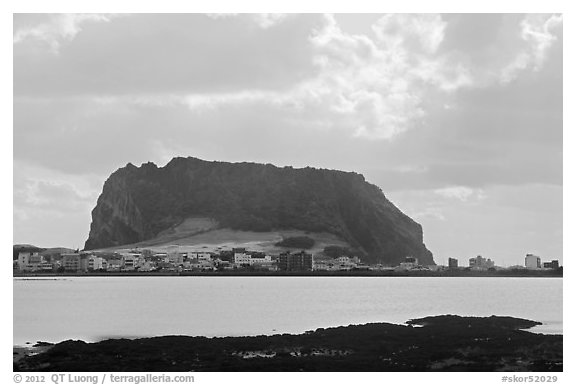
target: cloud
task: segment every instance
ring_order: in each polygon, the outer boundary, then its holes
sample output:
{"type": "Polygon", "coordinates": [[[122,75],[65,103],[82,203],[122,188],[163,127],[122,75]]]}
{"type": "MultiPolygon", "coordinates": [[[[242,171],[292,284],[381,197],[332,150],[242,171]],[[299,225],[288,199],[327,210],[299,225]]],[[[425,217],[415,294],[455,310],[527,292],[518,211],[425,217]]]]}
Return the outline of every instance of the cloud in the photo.
{"type": "Polygon", "coordinates": [[[289,16],[288,14],[270,13],[261,13],[252,15],[257,24],[263,29],[267,29],[279,24],[285,20],[289,16]]]}
{"type": "Polygon", "coordinates": [[[442,209],[438,207],[426,207],[425,209],[411,213],[412,217],[418,220],[426,219],[440,221],[445,221],[446,219],[445,215],[443,213],[442,209]]]}
{"type": "MultiPolygon", "coordinates": [[[[321,22],[319,15],[278,18],[274,16],[262,17],[268,27],[265,31],[249,17],[210,17],[200,14],[137,14],[111,19],[106,23],[82,23],[81,34],[78,25],[78,16],[60,16],[50,23],[33,23],[24,30],[48,30],[45,34],[37,34],[59,42],[63,35],[75,37],[59,47],[59,55],[41,55],[33,49],[34,40],[18,37],[14,46],[14,95],[19,96],[97,96],[132,95],[243,92],[246,88],[278,91],[315,75],[308,39],[311,30],[321,22]],[[61,25],[70,18],[71,33],[63,33],[61,25]]],[[[96,19],[102,16],[89,16],[96,19]]]]}
{"type": "Polygon", "coordinates": [[[290,16],[290,14],[274,13],[241,14],[239,13],[212,13],[206,15],[209,17],[217,20],[220,19],[224,19],[237,18],[249,20],[259,27],[263,29],[267,29],[277,25],[281,23],[290,16]]]}
{"type": "MultiPolygon", "coordinates": [[[[561,183],[561,101],[561,87],[550,79],[557,67],[558,40],[540,37],[540,41],[548,41],[548,59],[543,62],[538,78],[520,77],[521,72],[514,72],[517,81],[502,88],[497,73],[530,45],[521,35],[522,15],[396,15],[382,15],[367,34],[352,34],[343,29],[332,15],[289,15],[263,31],[251,15],[209,17],[204,15],[129,15],[102,23],[88,23],[55,55],[14,54],[14,158],[77,174],[89,168],[105,175],[125,163],[165,159],[172,150],[174,155],[195,155],[211,159],[244,160],[274,160],[282,164],[297,163],[360,170],[370,169],[375,161],[383,167],[370,173],[376,182],[388,189],[415,188],[442,188],[450,185],[480,187],[490,183],[511,183],[542,182],[561,183]],[[339,159],[324,148],[347,149],[355,156],[339,159]],[[426,169],[416,174],[398,171],[407,164],[426,169]],[[276,148],[280,142],[301,152],[295,160],[291,148],[276,148]],[[243,143],[250,151],[241,150],[235,143],[243,143]],[[44,156],[46,151],[58,152],[58,156],[44,156]],[[157,148],[165,148],[156,158],[157,148]]],[[[558,35],[558,21],[545,14],[540,22],[543,31],[558,35]]],[[[26,29],[46,22],[42,18],[19,24],[26,29]]],[[[28,39],[15,45],[15,52],[30,43],[28,39]]]]}
{"type": "Polygon", "coordinates": [[[371,35],[345,32],[331,15],[235,14],[193,15],[128,15],[120,19],[99,15],[56,15],[45,21],[27,24],[17,28],[15,34],[14,92],[17,97],[90,97],[94,100],[156,106],[186,105],[193,111],[255,105],[292,115],[304,125],[337,133],[345,132],[352,138],[382,141],[393,139],[410,130],[424,125],[434,111],[430,107],[432,101],[457,107],[451,100],[456,93],[475,88],[485,88],[512,81],[526,68],[539,70],[556,39],[555,33],[562,21],[561,16],[530,16],[520,20],[515,19],[425,14],[400,14],[382,15],[372,26],[371,35]],[[481,31],[501,30],[505,38],[497,34],[477,50],[465,49],[455,41],[470,20],[482,19],[481,31]],[[37,39],[59,47],[62,41],[69,42],[56,57],[41,58],[22,49],[25,43],[37,39]]]}
{"type": "Polygon", "coordinates": [[[109,22],[113,16],[100,14],[56,14],[42,15],[41,18],[47,19],[32,26],[26,25],[26,19],[32,18],[37,19],[39,15],[14,14],[14,27],[13,42],[15,45],[24,43],[30,41],[44,43],[52,53],[57,54],[62,43],[71,41],[82,29],[82,25],[89,22],[109,22]]]}
{"type": "Polygon", "coordinates": [[[16,190],[15,201],[19,202],[19,206],[29,206],[38,209],[40,208],[52,211],[58,211],[62,210],[73,211],[77,210],[80,206],[84,207],[92,203],[93,196],[84,196],[77,192],[71,184],[61,184],[42,181],[28,181],[23,189],[16,190]]]}
{"type": "Polygon", "coordinates": [[[541,15],[529,15],[521,22],[522,34],[522,38],[530,43],[532,48],[531,54],[533,62],[534,70],[540,70],[545,62],[548,53],[552,45],[558,38],[554,31],[558,28],[562,29],[563,19],[563,15],[552,15],[548,17],[541,15]]]}
{"type": "Polygon", "coordinates": [[[486,198],[486,195],[482,189],[474,189],[469,187],[463,186],[451,186],[443,188],[434,190],[434,193],[443,197],[452,199],[456,199],[461,201],[466,202],[472,199],[476,200],[482,200],[486,198]]]}
{"type": "Polygon", "coordinates": [[[558,40],[558,29],[562,30],[563,19],[563,15],[527,15],[520,23],[520,35],[523,41],[527,42],[527,47],[518,52],[512,62],[511,62],[501,70],[500,77],[501,82],[507,83],[515,79],[522,70],[531,69],[534,71],[540,71],[546,61],[552,45],[558,40]]]}
{"type": "Polygon", "coordinates": [[[434,14],[408,15],[410,14],[389,14],[380,18],[372,27],[377,38],[387,50],[399,50],[401,54],[406,48],[413,52],[420,52],[428,54],[434,54],[443,40],[446,27],[446,23],[440,15],[434,14]]]}

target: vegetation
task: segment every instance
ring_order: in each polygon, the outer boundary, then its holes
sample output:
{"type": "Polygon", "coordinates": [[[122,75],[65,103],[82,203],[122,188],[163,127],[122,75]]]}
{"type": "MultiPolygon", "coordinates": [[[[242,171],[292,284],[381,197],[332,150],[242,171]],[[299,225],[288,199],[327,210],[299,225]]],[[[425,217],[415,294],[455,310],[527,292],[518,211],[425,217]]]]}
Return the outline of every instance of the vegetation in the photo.
{"type": "Polygon", "coordinates": [[[343,256],[362,256],[365,254],[360,251],[355,249],[346,248],[348,247],[337,246],[331,245],[333,246],[328,246],[324,248],[323,253],[327,256],[331,258],[337,258],[343,256]]]}
{"type": "Polygon", "coordinates": [[[315,243],[315,239],[305,236],[298,236],[296,237],[291,237],[285,238],[281,241],[274,245],[277,246],[289,248],[304,249],[309,249],[313,247],[315,243]]]}

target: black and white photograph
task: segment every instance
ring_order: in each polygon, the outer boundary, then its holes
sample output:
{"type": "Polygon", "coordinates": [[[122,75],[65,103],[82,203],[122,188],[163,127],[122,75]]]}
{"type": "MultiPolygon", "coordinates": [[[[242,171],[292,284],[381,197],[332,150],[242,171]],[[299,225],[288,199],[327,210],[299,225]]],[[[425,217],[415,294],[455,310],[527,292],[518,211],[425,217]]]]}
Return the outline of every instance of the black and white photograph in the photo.
{"type": "Polygon", "coordinates": [[[245,13],[225,12],[13,13],[12,74],[12,318],[13,382],[62,383],[162,382],[203,382],[200,372],[324,372],[374,373],[373,382],[383,384],[392,373],[465,372],[461,381],[473,381],[471,372],[495,373],[487,383],[528,382],[560,383],[563,372],[563,156],[563,13],[506,13],[363,12],[245,13]]]}

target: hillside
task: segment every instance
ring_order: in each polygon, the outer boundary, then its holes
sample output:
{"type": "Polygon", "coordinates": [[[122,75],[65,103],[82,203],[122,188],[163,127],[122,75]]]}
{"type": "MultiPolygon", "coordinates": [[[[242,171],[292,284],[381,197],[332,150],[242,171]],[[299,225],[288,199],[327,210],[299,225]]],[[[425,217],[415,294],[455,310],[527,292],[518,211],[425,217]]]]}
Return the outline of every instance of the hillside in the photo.
{"type": "Polygon", "coordinates": [[[417,256],[423,264],[433,264],[432,254],[424,246],[421,226],[403,213],[389,201],[378,187],[366,182],[363,176],[356,173],[312,168],[295,169],[291,167],[280,168],[269,164],[210,162],[194,158],[175,158],[162,168],[150,162],[139,167],[129,164],[113,173],[104,184],[103,190],[93,211],[90,233],[85,245],[87,250],[141,243],[160,238],[173,243],[184,238],[226,230],[264,234],[287,230],[313,234],[327,233],[365,254],[365,261],[397,264],[407,255],[417,256]]]}

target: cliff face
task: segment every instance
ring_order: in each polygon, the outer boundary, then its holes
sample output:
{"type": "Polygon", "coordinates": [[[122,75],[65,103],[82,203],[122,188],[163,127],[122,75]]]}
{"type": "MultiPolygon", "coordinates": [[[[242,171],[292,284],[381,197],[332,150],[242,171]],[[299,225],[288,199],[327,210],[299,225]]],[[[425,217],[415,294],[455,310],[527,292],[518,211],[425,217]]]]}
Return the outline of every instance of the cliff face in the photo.
{"type": "Polygon", "coordinates": [[[193,158],[176,158],[160,169],[151,162],[135,168],[131,163],[115,172],[107,179],[92,215],[92,223],[85,250],[133,243],[146,240],[190,217],[207,217],[216,219],[220,226],[239,230],[264,232],[281,229],[297,229],[312,232],[328,232],[336,235],[367,254],[367,261],[397,264],[407,255],[415,256],[424,264],[433,264],[432,255],[422,242],[422,228],[387,200],[379,188],[366,182],[360,174],[332,170],[280,168],[268,164],[209,162],[193,158]]]}

